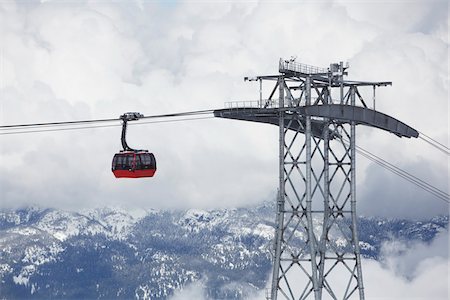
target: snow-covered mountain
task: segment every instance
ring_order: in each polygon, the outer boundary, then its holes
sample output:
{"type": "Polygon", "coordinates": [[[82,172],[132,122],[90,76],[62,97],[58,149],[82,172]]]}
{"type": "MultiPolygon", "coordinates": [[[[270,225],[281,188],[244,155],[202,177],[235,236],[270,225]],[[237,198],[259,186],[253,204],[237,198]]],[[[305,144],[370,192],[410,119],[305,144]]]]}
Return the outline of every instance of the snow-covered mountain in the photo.
{"type": "MultiPolygon", "coordinates": [[[[53,298],[102,299],[118,298],[125,299],[164,299],[190,283],[200,281],[210,299],[242,299],[265,287],[271,270],[271,241],[274,235],[274,206],[267,204],[256,207],[218,210],[158,211],[127,211],[115,208],[109,208],[72,212],[49,209],[32,208],[0,212],[0,299],[34,298],[45,299],[53,298]]],[[[363,256],[378,260],[382,243],[392,239],[430,241],[448,226],[448,215],[424,221],[393,220],[363,217],[359,219],[360,242],[363,256]]]]}

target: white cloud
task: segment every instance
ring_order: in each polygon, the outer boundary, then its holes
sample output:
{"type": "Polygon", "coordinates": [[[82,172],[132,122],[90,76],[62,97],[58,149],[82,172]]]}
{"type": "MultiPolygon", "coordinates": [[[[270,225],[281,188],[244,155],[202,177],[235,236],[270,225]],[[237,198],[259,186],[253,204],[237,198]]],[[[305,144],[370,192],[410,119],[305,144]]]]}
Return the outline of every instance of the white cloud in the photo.
{"type": "MultiPolygon", "coordinates": [[[[383,244],[382,257],[379,262],[372,259],[362,259],[363,276],[366,299],[389,300],[399,299],[444,300],[449,298],[449,272],[448,245],[449,239],[448,230],[442,232],[429,244],[416,241],[410,242],[393,241],[383,244]]],[[[333,290],[338,296],[343,294],[349,274],[346,268],[339,268],[330,273],[328,280],[333,285],[333,290]]],[[[172,300],[177,299],[205,299],[205,293],[200,283],[195,283],[177,292],[172,300]]],[[[300,289],[304,287],[301,283],[305,281],[305,275],[290,273],[289,281],[299,283],[294,286],[300,289]]],[[[259,293],[249,296],[248,299],[265,299],[267,289],[263,289],[259,293]]],[[[329,299],[328,294],[324,292],[323,299],[329,299]]],[[[269,289],[272,282],[268,282],[266,288],[269,289]]]]}
{"type": "Polygon", "coordinates": [[[417,242],[409,243],[405,244],[398,241],[394,241],[386,244],[383,248],[384,258],[381,265],[379,262],[363,260],[365,286],[368,299],[443,299],[448,299],[449,293],[449,263],[448,252],[449,240],[448,231],[443,232],[429,245],[417,242]]]}
{"type": "MultiPolygon", "coordinates": [[[[429,7],[422,3],[399,2],[388,6],[385,16],[382,8],[372,4],[342,2],[298,3],[289,2],[284,5],[263,2],[241,3],[228,2],[219,4],[182,2],[169,5],[157,2],[136,2],[136,6],[102,2],[73,2],[66,4],[49,1],[41,4],[3,2],[0,9],[1,57],[1,124],[57,121],[117,117],[125,111],[139,111],[145,114],[153,114],[223,107],[224,101],[258,99],[258,86],[243,82],[242,76],[276,73],[278,57],[298,55],[301,62],[323,66],[338,60],[350,60],[352,79],[393,80],[394,86],[378,92],[377,108],[405,121],[442,141],[447,140],[448,130],[448,71],[448,45],[442,34],[446,17],[441,14],[433,21],[426,19],[443,5],[439,0],[429,7]],[[384,17],[386,22],[380,25],[375,16],[384,17]],[[389,15],[403,15],[393,21],[389,15]]],[[[273,126],[213,119],[178,123],[130,126],[129,135],[130,144],[155,151],[160,169],[152,180],[129,181],[115,180],[110,172],[110,160],[119,147],[120,127],[80,131],[0,136],[2,206],[31,204],[66,207],[100,206],[125,202],[131,206],[158,207],[219,207],[251,204],[271,195],[277,186],[277,129],[273,126]]],[[[360,129],[359,144],[373,152],[420,173],[418,177],[431,180],[445,189],[446,171],[442,156],[436,155],[433,149],[416,141],[400,139],[383,132],[360,129]]],[[[359,194],[370,199],[383,178],[368,182],[371,166],[359,159],[359,194]]],[[[442,210],[439,201],[429,200],[430,212],[442,210]]],[[[389,211],[399,216],[403,214],[406,201],[389,211]]],[[[392,184],[387,200],[402,192],[392,184]]],[[[367,213],[383,213],[373,205],[367,213]]]]}
{"type": "MultiPolygon", "coordinates": [[[[366,299],[381,299],[385,300],[392,299],[432,299],[441,300],[448,299],[449,287],[449,271],[450,263],[448,255],[449,238],[448,230],[444,230],[429,244],[417,241],[403,242],[398,240],[385,243],[381,251],[382,255],[380,261],[369,259],[362,259],[364,290],[366,299]]],[[[327,277],[327,281],[332,287],[338,298],[344,294],[344,290],[348,283],[349,274],[348,270],[339,264],[327,277]]],[[[294,288],[302,289],[305,285],[305,276],[301,271],[289,274],[289,281],[297,283],[294,288]]],[[[261,291],[258,299],[264,299],[265,291],[261,291]]],[[[331,299],[324,290],[323,295],[324,299],[331,299]]],[[[269,281],[266,288],[270,287],[269,281]]],[[[357,299],[356,295],[351,299],[357,299]]]]}
{"type": "Polygon", "coordinates": [[[383,30],[389,32],[414,32],[433,33],[448,17],[448,2],[443,0],[421,1],[385,1],[381,2],[367,1],[350,1],[346,0],[342,1],[338,0],[346,9],[350,17],[362,23],[370,24],[383,30]]]}
{"type": "Polygon", "coordinates": [[[205,292],[203,287],[201,283],[199,282],[195,282],[183,288],[180,290],[176,291],[172,297],[170,297],[170,300],[180,300],[195,299],[202,300],[207,299],[205,296],[205,292]]]}
{"type": "Polygon", "coordinates": [[[432,299],[441,300],[448,299],[448,277],[449,261],[444,259],[438,259],[426,262],[430,264],[425,267],[419,275],[411,280],[395,276],[392,271],[384,268],[375,261],[367,261],[364,266],[364,278],[366,285],[365,291],[368,299],[381,299],[385,300],[392,299],[423,299],[421,300],[432,299]]]}
{"type": "Polygon", "coordinates": [[[415,241],[407,243],[393,240],[384,244],[382,248],[381,255],[383,258],[383,264],[390,270],[395,272],[395,274],[408,279],[414,278],[420,276],[424,269],[433,265],[433,262],[443,260],[448,260],[449,240],[448,229],[439,233],[433,241],[429,244],[427,244],[415,241]]]}

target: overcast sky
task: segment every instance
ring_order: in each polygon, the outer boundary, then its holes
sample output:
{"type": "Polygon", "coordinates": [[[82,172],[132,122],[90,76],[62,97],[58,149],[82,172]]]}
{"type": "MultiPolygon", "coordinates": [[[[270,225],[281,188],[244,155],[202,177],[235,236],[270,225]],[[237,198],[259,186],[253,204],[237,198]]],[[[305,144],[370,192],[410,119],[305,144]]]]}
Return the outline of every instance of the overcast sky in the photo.
{"type": "MultiPolygon", "coordinates": [[[[323,67],[342,60],[350,63],[349,80],[393,81],[393,86],[377,90],[377,109],[393,116],[448,145],[448,1],[439,1],[385,1],[381,3],[371,1],[269,2],[174,2],[142,1],[131,2],[79,1],[60,3],[52,1],[0,1],[0,93],[1,125],[8,124],[114,118],[128,111],[137,111],[146,115],[221,108],[226,101],[259,99],[258,84],[243,81],[243,76],[276,74],[280,57],[298,56],[297,61],[323,67]]],[[[116,180],[110,170],[112,156],[120,149],[120,127],[0,136],[0,193],[2,207],[16,207],[30,204],[70,209],[112,205],[149,208],[212,208],[250,205],[275,198],[278,180],[277,128],[273,126],[210,118],[203,120],[130,126],[128,143],[133,147],[148,149],[156,154],[159,169],[153,179],[116,180]]],[[[423,218],[449,212],[446,204],[376,165],[358,156],[358,213],[366,215],[423,218]]],[[[399,138],[386,132],[358,127],[357,144],[448,192],[448,157],[420,140],[399,138]]]]}

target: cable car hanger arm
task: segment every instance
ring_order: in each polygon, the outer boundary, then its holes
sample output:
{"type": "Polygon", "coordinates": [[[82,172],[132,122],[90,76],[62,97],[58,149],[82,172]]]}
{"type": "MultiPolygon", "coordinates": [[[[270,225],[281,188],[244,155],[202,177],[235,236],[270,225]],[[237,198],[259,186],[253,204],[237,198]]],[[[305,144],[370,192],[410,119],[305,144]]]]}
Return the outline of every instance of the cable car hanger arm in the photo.
{"type": "Polygon", "coordinates": [[[126,141],[127,122],[130,121],[134,121],[144,117],[145,116],[137,112],[127,112],[120,116],[120,119],[123,121],[122,126],[121,142],[123,149],[123,151],[132,151],[134,152],[139,151],[130,147],[128,145],[126,141]]]}

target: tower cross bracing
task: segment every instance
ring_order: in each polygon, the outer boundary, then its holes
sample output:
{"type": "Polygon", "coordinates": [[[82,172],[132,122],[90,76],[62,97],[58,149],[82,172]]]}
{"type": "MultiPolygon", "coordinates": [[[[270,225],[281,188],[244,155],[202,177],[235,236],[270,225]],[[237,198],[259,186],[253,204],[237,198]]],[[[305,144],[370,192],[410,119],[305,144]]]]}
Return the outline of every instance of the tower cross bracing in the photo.
{"type": "Polygon", "coordinates": [[[368,82],[343,80],[348,68],[342,63],[332,64],[326,69],[300,64],[292,60],[279,60],[279,74],[245,79],[260,82],[260,99],[254,102],[240,103],[227,102],[226,109],[214,111],[216,117],[267,123],[279,126],[279,181],[273,250],[274,258],[270,299],[364,299],[364,287],[356,219],[356,125],[367,125],[391,132],[401,137],[418,137],[418,131],[394,118],[375,110],[375,88],[387,85],[391,82],[368,82]],[[369,86],[373,91],[373,109],[369,108],[360,90],[369,86]],[[263,99],[263,81],[272,83],[268,99],[263,99]]]}

